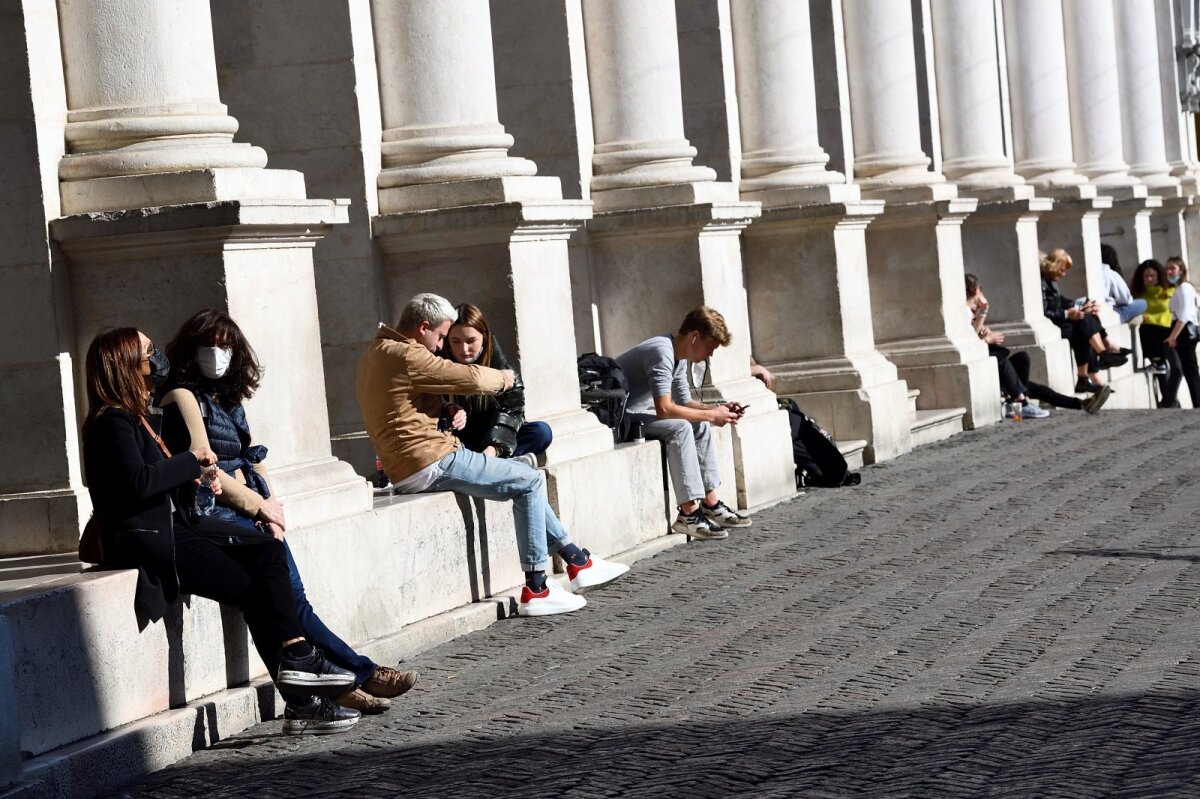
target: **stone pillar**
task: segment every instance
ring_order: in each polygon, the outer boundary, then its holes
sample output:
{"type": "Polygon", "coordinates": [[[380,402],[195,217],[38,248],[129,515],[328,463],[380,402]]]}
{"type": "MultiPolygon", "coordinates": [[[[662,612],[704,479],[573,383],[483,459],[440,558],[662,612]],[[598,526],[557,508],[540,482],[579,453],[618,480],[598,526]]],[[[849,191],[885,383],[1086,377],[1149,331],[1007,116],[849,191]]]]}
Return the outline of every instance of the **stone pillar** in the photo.
{"type": "Polygon", "coordinates": [[[1070,107],[1064,46],[1063,18],[1060,0],[1003,0],[1003,10],[1013,132],[1013,147],[1016,171],[1041,190],[1077,186],[1087,182],[1087,178],[1078,172],[1073,158],[1070,107]]]}
{"type": "Polygon", "coordinates": [[[159,3],[148,0],[63,0],[59,3],[68,104],[66,139],[68,153],[58,165],[65,216],[51,227],[69,261],[76,353],[82,355],[93,335],[107,326],[136,325],[163,345],[187,316],[203,307],[226,308],[246,332],[268,372],[261,389],[246,405],[257,438],[268,444],[274,486],[288,506],[289,525],[302,526],[369,508],[370,494],[365,482],[330,454],[311,249],[329,226],[346,220],[345,202],[306,199],[302,174],[265,168],[266,153],[256,147],[231,142],[237,125],[219,101],[208,3],[202,0],[159,3]]]}
{"type": "Polygon", "coordinates": [[[1113,10],[1116,27],[1121,33],[1116,39],[1120,94],[1120,116],[1125,159],[1130,166],[1130,173],[1157,193],[1178,194],[1179,179],[1170,175],[1171,168],[1167,161],[1159,63],[1158,39],[1155,0],[1113,0],[1113,10]]]}
{"type": "MultiPolygon", "coordinates": [[[[596,536],[594,518],[617,512],[614,528],[637,529],[636,542],[663,534],[660,488],[633,479],[646,448],[614,448],[610,430],[580,407],[567,240],[592,213],[587,200],[563,200],[559,178],[537,176],[534,162],[507,154],[513,141],[498,120],[488,0],[375,0],[373,10],[383,118],[383,170],[379,177],[379,211],[372,228],[383,253],[382,284],[387,324],[394,324],[404,303],[416,292],[437,291],[456,303],[471,302],[482,307],[507,353],[517,359],[526,387],[527,418],[548,421],[554,430],[554,442],[545,457],[550,498],[567,526],[596,536]]],[[[617,545],[600,535],[596,545],[606,553],[617,545]]]]}
{"type": "Polygon", "coordinates": [[[600,333],[605,352],[613,356],[650,336],[674,330],[689,309],[704,303],[724,314],[734,341],[712,357],[711,386],[704,399],[736,399],[750,406],[750,412],[735,429],[720,431],[720,439],[729,441],[723,498],[747,508],[790,495],[795,489],[785,413],[778,411],[773,395],[749,374],[751,339],[741,254],[740,231],[761,212],[758,204],[741,202],[734,184],[715,181],[715,171],[692,164],[695,151],[684,136],[680,74],[674,3],[670,0],[582,0],[595,143],[591,189],[597,215],[588,226],[600,333]]]}
{"type": "Polygon", "coordinates": [[[741,134],[743,140],[741,198],[763,202],[763,216],[744,233],[743,253],[756,358],[772,369],[778,393],[792,396],[839,440],[867,440],[866,461],[885,460],[910,450],[907,387],[897,376],[895,367],[876,350],[871,324],[864,232],[868,223],[882,211],[882,201],[861,201],[858,186],[846,185],[844,175],[824,168],[828,158],[818,142],[809,0],[735,0],[731,3],[741,134]]]}
{"type": "Polygon", "coordinates": [[[921,410],[963,408],[966,426],[981,426],[999,419],[999,393],[996,367],[964,318],[962,222],[977,207],[977,200],[958,198],[957,188],[938,173],[929,171],[930,159],[921,149],[917,70],[911,5],[883,0],[856,0],[843,3],[854,147],[854,177],[868,197],[886,200],[884,214],[869,227],[866,235],[870,280],[870,299],[878,348],[899,368],[899,376],[921,392],[917,404],[921,410]],[[889,80],[879,81],[879,65],[886,64],[889,80]]]}
{"type": "Polygon", "coordinates": [[[959,192],[979,199],[978,209],[965,220],[962,232],[965,271],[980,276],[993,306],[988,326],[1006,333],[1006,346],[1029,349],[1038,381],[1069,390],[1074,385],[1066,354],[1070,348],[1042,312],[1037,236],[1037,217],[1052,206],[1048,199],[1034,199],[1034,189],[1015,173],[1011,156],[1005,149],[1001,63],[994,0],[933,0],[931,8],[944,174],[958,185],[959,192]]]}

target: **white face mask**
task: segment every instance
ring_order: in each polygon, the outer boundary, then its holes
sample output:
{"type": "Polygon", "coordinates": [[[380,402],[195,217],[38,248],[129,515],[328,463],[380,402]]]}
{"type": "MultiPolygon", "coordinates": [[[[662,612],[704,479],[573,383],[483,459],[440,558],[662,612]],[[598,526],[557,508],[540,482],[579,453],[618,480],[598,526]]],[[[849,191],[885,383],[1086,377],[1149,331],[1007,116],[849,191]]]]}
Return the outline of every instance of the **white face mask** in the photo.
{"type": "Polygon", "coordinates": [[[232,359],[232,352],[230,348],[200,347],[196,351],[196,361],[202,374],[207,378],[213,380],[222,378],[227,372],[232,359]]]}

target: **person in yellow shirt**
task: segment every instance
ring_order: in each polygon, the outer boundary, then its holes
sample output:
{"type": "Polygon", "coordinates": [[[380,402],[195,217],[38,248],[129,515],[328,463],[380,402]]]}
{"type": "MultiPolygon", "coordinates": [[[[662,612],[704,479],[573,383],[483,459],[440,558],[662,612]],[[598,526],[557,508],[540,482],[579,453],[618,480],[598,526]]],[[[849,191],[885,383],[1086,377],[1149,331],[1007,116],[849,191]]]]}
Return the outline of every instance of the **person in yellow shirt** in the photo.
{"type": "Polygon", "coordinates": [[[1172,329],[1172,314],[1170,308],[1170,301],[1175,290],[1168,282],[1165,269],[1161,263],[1152,258],[1140,263],[1132,279],[1131,292],[1134,297],[1145,300],[1147,304],[1139,330],[1139,335],[1143,352],[1151,364],[1151,369],[1158,383],[1160,396],[1158,407],[1174,407],[1178,405],[1176,397],[1182,368],[1176,349],[1163,346],[1172,329]]]}

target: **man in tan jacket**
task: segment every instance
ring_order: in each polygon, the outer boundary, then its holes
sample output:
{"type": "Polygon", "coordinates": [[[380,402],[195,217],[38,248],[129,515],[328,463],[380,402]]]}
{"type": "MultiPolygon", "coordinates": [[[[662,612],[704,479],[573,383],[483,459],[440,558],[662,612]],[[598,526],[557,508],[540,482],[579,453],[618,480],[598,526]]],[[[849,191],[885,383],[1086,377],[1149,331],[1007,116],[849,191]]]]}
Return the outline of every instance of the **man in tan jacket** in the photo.
{"type": "Polygon", "coordinates": [[[366,429],[385,472],[400,494],[450,490],[477,498],[513,501],[519,556],[527,579],[517,608],[521,616],[536,616],[569,612],[587,605],[579,591],[609,582],[629,570],[627,566],[602,560],[573,544],[546,500],[543,473],[518,462],[490,457],[462,447],[450,431],[465,426],[465,410],[445,400],[444,395],[494,394],[511,387],[515,378],[512,370],[498,370],[473,364],[460,364],[435,356],[457,315],[448,300],[433,294],[419,294],[407,302],[395,330],[383,326],[358,363],[357,395],[366,429]],[[550,553],[557,552],[567,563],[574,594],[546,578],[545,569],[550,553]]]}

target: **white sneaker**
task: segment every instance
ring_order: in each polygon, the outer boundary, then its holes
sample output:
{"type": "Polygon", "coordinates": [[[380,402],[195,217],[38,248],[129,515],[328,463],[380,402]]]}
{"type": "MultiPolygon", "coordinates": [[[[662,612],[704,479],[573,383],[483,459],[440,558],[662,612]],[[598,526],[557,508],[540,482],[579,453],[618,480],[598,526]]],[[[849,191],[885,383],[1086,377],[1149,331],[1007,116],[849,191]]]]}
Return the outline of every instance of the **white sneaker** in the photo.
{"type": "Polygon", "coordinates": [[[710,508],[701,501],[700,507],[705,517],[724,528],[742,528],[751,526],[751,519],[732,510],[722,501],[718,501],[716,505],[710,508]]]}
{"type": "Polygon", "coordinates": [[[589,557],[585,565],[577,567],[568,562],[567,570],[572,590],[576,592],[606,584],[625,574],[630,569],[629,565],[606,561],[583,550],[589,557]]]}
{"type": "Polygon", "coordinates": [[[394,484],[390,482],[385,473],[381,470],[377,470],[376,474],[371,480],[373,493],[378,496],[393,494],[395,488],[394,484]]]}
{"type": "Polygon", "coordinates": [[[515,462],[523,463],[532,469],[538,469],[537,456],[531,453],[527,453],[519,456],[514,456],[511,460],[515,462]]]}
{"type": "Polygon", "coordinates": [[[728,533],[718,524],[712,521],[698,509],[691,514],[684,514],[681,510],[671,526],[671,530],[676,533],[681,533],[695,539],[723,539],[728,537],[728,533]]]}
{"type": "Polygon", "coordinates": [[[587,603],[584,597],[569,592],[564,589],[553,579],[547,579],[546,589],[539,593],[535,593],[527,586],[523,588],[518,605],[518,615],[526,617],[552,615],[572,612],[583,608],[587,603]]]}
{"type": "Polygon", "coordinates": [[[1033,419],[1046,418],[1051,415],[1050,411],[1042,408],[1034,403],[1027,402],[1022,406],[1021,413],[1022,417],[1026,419],[1033,419]]]}

